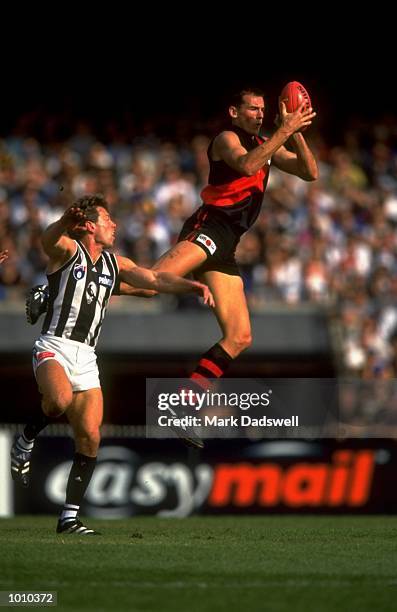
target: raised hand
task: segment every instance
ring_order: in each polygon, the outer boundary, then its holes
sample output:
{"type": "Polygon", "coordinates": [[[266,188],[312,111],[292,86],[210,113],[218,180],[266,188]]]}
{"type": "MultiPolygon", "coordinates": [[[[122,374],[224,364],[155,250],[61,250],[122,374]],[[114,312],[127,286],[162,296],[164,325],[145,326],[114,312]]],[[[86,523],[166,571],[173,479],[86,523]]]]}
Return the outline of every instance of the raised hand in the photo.
{"type": "Polygon", "coordinates": [[[0,251],[0,264],[8,258],[8,250],[2,250],[4,251],[0,251]]]}
{"type": "Polygon", "coordinates": [[[63,215],[62,219],[65,226],[69,229],[74,229],[77,227],[82,227],[87,219],[86,215],[82,209],[76,206],[71,206],[73,207],[68,208],[63,215]]]}
{"type": "Polygon", "coordinates": [[[288,113],[286,108],[285,101],[281,100],[280,99],[279,104],[281,127],[285,128],[292,134],[299,131],[302,131],[311,125],[312,121],[316,115],[312,108],[313,107],[306,108],[306,102],[303,102],[293,113],[288,113]]]}

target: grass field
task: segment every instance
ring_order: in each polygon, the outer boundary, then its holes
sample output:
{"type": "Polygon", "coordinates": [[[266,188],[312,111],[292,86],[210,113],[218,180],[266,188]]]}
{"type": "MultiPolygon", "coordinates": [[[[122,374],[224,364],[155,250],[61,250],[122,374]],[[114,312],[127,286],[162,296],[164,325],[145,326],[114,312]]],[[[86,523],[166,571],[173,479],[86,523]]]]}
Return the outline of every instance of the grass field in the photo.
{"type": "Polygon", "coordinates": [[[55,536],[55,517],[22,517],[0,520],[0,590],[50,590],[58,592],[58,610],[157,611],[272,611],[384,611],[397,609],[397,517],[325,517],[313,516],[231,517],[192,518],[179,520],[152,518],[135,518],[119,521],[86,521],[88,525],[100,529],[103,535],[97,537],[55,536]]]}

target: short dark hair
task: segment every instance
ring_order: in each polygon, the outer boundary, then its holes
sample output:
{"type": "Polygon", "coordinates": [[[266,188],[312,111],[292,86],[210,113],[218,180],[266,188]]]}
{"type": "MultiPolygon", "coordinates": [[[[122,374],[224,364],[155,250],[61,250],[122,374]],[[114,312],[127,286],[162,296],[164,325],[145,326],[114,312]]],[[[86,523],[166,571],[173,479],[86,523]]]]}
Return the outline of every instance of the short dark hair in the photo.
{"type": "Polygon", "coordinates": [[[229,106],[233,106],[237,108],[244,103],[243,97],[246,95],[251,95],[259,97],[264,97],[264,92],[260,88],[256,87],[246,87],[237,92],[233,93],[230,98],[230,102],[229,106]]]}
{"type": "Polygon", "coordinates": [[[97,208],[101,207],[108,211],[109,209],[108,204],[104,196],[98,193],[99,194],[87,194],[81,197],[73,203],[73,206],[77,207],[83,211],[87,219],[93,222],[97,221],[99,216],[97,208]]]}
{"type": "MultiPolygon", "coordinates": [[[[87,219],[95,223],[98,221],[99,214],[97,208],[101,207],[108,211],[109,211],[108,203],[102,194],[86,194],[73,202],[72,206],[80,209],[84,212],[86,219],[87,219]]],[[[77,226],[67,232],[69,236],[74,239],[79,239],[84,236],[88,232],[82,227],[77,226]]]]}

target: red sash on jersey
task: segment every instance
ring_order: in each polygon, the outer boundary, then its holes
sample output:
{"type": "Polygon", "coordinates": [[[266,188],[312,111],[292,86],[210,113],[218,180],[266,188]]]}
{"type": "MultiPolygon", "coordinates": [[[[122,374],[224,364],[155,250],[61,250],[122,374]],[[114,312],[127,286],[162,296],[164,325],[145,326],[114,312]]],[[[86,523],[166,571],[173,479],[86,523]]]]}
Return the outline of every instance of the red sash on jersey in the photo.
{"type": "Polygon", "coordinates": [[[269,166],[262,168],[253,176],[239,178],[226,184],[214,186],[210,184],[204,188],[201,193],[201,197],[204,203],[208,205],[220,206],[228,206],[239,202],[245,199],[251,195],[253,191],[257,191],[264,192],[265,179],[267,178],[269,171],[269,166]]]}

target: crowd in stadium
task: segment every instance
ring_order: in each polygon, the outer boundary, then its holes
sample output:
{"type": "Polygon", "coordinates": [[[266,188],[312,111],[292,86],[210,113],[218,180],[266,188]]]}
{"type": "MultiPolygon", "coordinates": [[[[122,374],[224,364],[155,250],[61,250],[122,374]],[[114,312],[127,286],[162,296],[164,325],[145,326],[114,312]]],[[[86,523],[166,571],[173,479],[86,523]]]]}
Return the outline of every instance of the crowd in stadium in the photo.
{"type": "MultiPolygon", "coordinates": [[[[271,302],[281,301],[291,305],[309,301],[329,307],[342,321],[345,366],[348,372],[367,378],[392,378],[397,376],[397,158],[395,150],[397,135],[395,119],[387,118],[372,124],[358,123],[346,132],[338,145],[329,143],[314,130],[311,139],[319,163],[320,180],[308,183],[273,169],[260,216],[252,230],[242,238],[237,254],[251,308],[271,302]]],[[[207,149],[211,135],[220,129],[214,121],[197,126],[182,122],[176,125],[174,138],[159,137],[155,124],[148,123],[135,133],[111,121],[100,134],[86,121],[76,121],[63,131],[50,116],[38,138],[32,126],[38,117],[22,116],[12,132],[0,139],[0,249],[9,249],[9,258],[0,271],[0,300],[21,300],[32,285],[45,282],[46,258],[40,245],[40,234],[47,225],[57,219],[71,202],[85,193],[102,192],[107,199],[118,228],[116,251],[147,267],[175,242],[184,221],[200,203],[200,192],[208,177],[207,149]]],[[[180,300],[179,307],[186,306],[186,301],[180,300]]]]}

